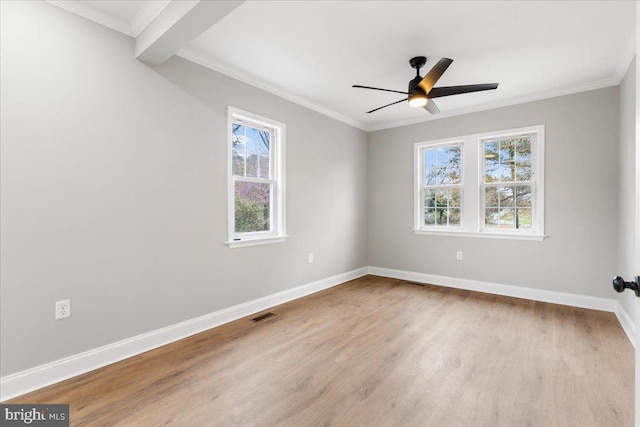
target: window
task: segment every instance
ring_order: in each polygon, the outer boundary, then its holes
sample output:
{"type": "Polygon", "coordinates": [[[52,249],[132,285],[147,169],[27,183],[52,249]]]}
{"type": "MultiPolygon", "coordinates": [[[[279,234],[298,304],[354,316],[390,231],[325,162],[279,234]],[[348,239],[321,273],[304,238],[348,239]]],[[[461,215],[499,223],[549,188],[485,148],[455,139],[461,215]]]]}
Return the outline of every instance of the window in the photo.
{"type": "Polygon", "coordinates": [[[415,144],[415,164],[414,231],[418,234],[463,235],[467,236],[537,240],[544,240],[544,167],[544,125],[525,128],[472,135],[415,144]]]}
{"type": "Polygon", "coordinates": [[[423,187],[421,192],[424,203],[424,216],[421,222],[425,227],[459,227],[461,223],[462,166],[461,156],[462,152],[462,143],[441,146],[427,147],[422,148],[422,156],[424,160],[424,177],[422,181],[423,187]]]}
{"type": "Polygon", "coordinates": [[[492,138],[482,140],[482,150],[484,163],[482,185],[482,193],[484,197],[484,216],[483,229],[531,230],[533,225],[532,218],[532,190],[534,185],[531,160],[532,154],[531,143],[535,135],[530,133],[496,139],[492,138]]]}
{"type": "Polygon", "coordinates": [[[231,248],[260,244],[281,242],[285,240],[284,209],[284,157],[285,125],[260,116],[229,107],[228,115],[229,151],[229,236],[228,244],[231,248]]]}

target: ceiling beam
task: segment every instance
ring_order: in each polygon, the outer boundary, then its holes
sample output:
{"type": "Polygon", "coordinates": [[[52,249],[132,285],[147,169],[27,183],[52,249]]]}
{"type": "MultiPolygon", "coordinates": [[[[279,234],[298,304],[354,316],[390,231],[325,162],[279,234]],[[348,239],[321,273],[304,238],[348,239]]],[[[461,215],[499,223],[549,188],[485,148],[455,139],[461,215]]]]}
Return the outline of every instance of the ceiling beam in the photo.
{"type": "Polygon", "coordinates": [[[173,0],[162,11],[136,38],[135,49],[136,58],[148,64],[157,65],[161,64],[176,53],[187,44],[219,21],[244,2],[244,0],[212,1],[207,0],[173,0]]]}

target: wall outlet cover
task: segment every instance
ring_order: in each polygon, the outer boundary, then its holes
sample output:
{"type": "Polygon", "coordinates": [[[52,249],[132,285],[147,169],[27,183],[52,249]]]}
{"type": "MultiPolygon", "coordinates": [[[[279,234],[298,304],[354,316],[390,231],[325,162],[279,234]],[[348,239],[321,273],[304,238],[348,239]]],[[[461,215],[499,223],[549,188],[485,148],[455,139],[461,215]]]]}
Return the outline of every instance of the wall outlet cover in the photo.
{"type": "Polygon", "coordinates": [[[57,301],[55,304],[55,319],[58,320],[64,318],[70,317],[71,315],[71,304],[69,299],[67,300],[57,301]]]}

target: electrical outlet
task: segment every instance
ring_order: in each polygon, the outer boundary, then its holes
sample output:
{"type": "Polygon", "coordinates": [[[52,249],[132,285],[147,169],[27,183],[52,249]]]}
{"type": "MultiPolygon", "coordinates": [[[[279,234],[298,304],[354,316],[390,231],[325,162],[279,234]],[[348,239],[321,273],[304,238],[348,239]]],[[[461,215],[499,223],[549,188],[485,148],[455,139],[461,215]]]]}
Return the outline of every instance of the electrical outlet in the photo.
{"type": "Polygon", "coordinates": [[[461,251],[457,251],[456,255],[456,259],[460,261],[461,260],[463,259],[463,252],[461,251]]]}
{"type": "Polygon", "coordinates": [[[308,261],[309,263],[313,263],[314,261],[314,255],[313,253],[309,253],[308,256],[308,261]]]}
{"type": "Polygon", "coordinates": [[[71,304],[70,300],[64,300],[60,301],[55,302],[55,319],[58,320],[64,318],[70,317],[71,315],[71,304]]]}

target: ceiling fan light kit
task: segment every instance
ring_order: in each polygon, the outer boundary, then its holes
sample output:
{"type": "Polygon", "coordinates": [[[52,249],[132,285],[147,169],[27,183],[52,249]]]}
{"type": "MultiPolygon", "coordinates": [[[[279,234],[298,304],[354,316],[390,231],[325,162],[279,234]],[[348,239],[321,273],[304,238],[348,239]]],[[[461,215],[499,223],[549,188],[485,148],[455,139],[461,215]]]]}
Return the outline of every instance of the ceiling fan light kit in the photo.
{"type": "Polygon", "coordinates": [[[436,114],[440,111],[436,105],[432,98],[496,89],[499,83],[467,85],[443,87],[434,87],[435,84],[454,60],[447,58],[440,59],[436,65],[426,74],[424,78],[420,76],[420,69],[427,63],[427,58],[423,56],[411,58],[409,62],[412,68],[416,69],[416,77],[409,82],[408,88],[408,92],[358,85],[354,85],[351,87],[398,93],[408,95],[408,97],[400,100],[366,112],[371,113],[387,107],[393,105],[406,101],[413,107],[422,107],[431,114],[436,114]]]}
{"type": "Polygon", "coordinates": [[[424,93],[417,91],[416,93],[412,93],[408,98],[409,105],[413,107],[423,107],[427,104],[428,100],[428,99],[424,93]]]}

